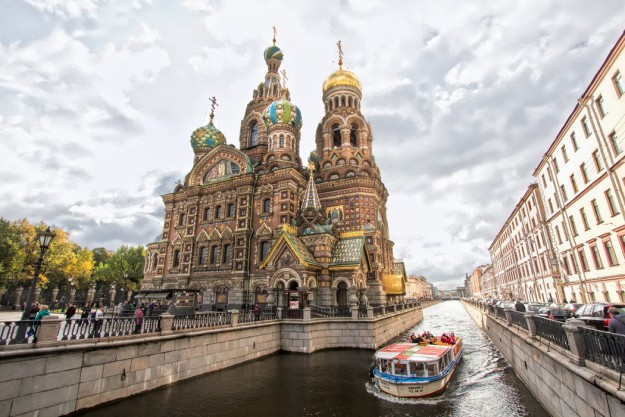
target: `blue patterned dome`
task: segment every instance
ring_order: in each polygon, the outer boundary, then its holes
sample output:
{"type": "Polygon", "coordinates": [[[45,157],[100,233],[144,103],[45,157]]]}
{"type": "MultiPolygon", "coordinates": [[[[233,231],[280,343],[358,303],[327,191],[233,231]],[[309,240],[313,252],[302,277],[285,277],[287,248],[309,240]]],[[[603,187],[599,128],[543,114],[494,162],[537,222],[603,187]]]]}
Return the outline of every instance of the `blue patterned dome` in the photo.
{"type": "Polygon", "coordinates": [[[199,128],[194,131],[191,136],[191,145],[194,150],[201,148],[212,148],[218,145],[222,144],[226,144],[226,139],[222,132],[213,125],[212,118],[208,125],[199,128]]]}
{"type": "Polygon", "coordinates": [[[283,60],[283,54],[280,48],[274,45],[272,45],[265,49],[264,53],[264,57],[265,61],[267,61],[271,59],[275,59],[281,61],[283,60]]]}
{"type": "Polygon", "coordinates": [[[266,108],[263,113],[263,119],[266,127],[268,128],[273,125],[282,124],[289,124],[294,128],[301,126],[301,113],[299,108],[284,98],[275,101],[266,108]]]}

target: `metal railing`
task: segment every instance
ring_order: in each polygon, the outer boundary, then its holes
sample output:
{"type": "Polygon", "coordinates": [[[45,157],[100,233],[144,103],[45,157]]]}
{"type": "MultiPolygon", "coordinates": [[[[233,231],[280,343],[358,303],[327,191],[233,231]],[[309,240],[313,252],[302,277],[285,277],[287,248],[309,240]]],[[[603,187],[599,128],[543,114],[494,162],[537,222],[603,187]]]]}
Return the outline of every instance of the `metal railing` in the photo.
{"type": "Polygon", "coordinates": [[[366,306],[364,307],[359,308],[358,313],[358,318],[364,318],[368,317],[367,312],[367,308],[366,306]]]}
{"type": "Polygon", "coordinates": [[[276,314],[274,310],[270,309],[265,310],[261,310],[259,315],[254,314],[254,311],[242,311],[239,313],[238,320],[239,323],[246,323],[258,321],[276,320],[276,314]]]}
{"type": "Polygon", "coordinates": [[[567,336],[562,326],[564,323],[557,321],[534,315],[533,318],[535,323],[537,336],[538,336],[567,350],[570,350],[567,336]]]}
{"type": "Polygon", "coordinates": [[[510,313],[511,315],[512,323],[526,330],[528,330],[527,322],[524,316],[525,313],[511,310],[510,313]]]}
{"type": "Polygon", "coordinates": [[[373,313],[374,317],[379,316],[383,314],[384,308],[383,306],[375,306],[377,307],[373,307],[373,313]]]}
{"type": "Polygon", "coordinates": [[[624,358],[625,350],[625,335],[617,334],[598,330],[584,327],[580,327],[580,331],[586,348],[585,359],[598,363],[616,371],[621,372],[625,371],[625,362],[624,358]]]}
{"type": "Polygon", "coordinates": [[[286,320],[302,320],[303,318],[303,310],[299,309],[284,309],[282,310],[278,310],[279,314],[279,319],[286,320]]]}
{"type": "Polygon", "coordinates": [[[505,309],[503,307],[495,306],[495,309],[497,317],[507,320],[505,313],[505,309]]]}
{"type": "Polygon", "coordinates": [[[351,308],[348,306],[311,306],[311,318],[323,318],[346,317],[351,317],[351,308]]]}
{"type": "Polygon", "coordinates": [[[34,320],[27,320],[23,321],[19,320],[17,321],[12,321],[0,322],[0,346],[18,344],[32,343],[34,340],[34,334],[28,335],[32,328],[33,333],[36,329],[34,320]]]}
{"type": "Polygon", "coordinates": [[[212,312],[210,313],[200,313],[192,315],[182,315],[174,317],[172,329],[175,330],[217,327],[229,325],[232,323],[231,318],[232,317],[230,312],[212,312]]]}
{"type": "Polygon", "coordinates": [[[160,332],[160,318],[156,317],[148,317],[138,321],[130,317],[106,317],[99,321],[92,319],[76,319],[64,320],[62,321],[57,340],[77,340],[101,337],[111,337],[126,336],[134,334],[144,334],[160,332]]]}

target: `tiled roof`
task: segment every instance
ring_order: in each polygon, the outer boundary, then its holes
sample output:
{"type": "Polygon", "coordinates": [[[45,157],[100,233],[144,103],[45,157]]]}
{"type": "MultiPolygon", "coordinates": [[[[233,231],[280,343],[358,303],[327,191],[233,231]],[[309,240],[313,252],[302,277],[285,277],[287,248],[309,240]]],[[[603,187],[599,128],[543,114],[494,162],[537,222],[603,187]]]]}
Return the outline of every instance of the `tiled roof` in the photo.
{"type": "Polygon", "coordinates": [[[356,237],[344,238],[339,240],[333,249],[330,262],[330,267],[345,266],[350,266],[357,267],[360,263],[364,254],[365,249],[364,236],[354,236],[356,237]]]}
{"type": "Polygon", "coordinates": [[[280,247],[284,244],[288,245],[300,264],[306,267],[311,267],[319,269],[321,268],[320,264],[315,259],[306,246],[295,234],[291,233],[291,229],[285,227],[276,241],[265,260],[259,264],[259,268],[262,269],[273,259],[280,247]]]}

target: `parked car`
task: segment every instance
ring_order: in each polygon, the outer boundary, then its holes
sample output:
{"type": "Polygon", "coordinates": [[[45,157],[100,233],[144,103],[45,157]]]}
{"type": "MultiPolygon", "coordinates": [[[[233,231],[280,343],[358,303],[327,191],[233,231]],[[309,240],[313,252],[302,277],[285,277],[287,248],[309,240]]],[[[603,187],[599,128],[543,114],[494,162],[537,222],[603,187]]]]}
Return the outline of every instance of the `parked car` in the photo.
{"type": "Polygon", "coordinates": [[[532,312],[536,313],[542,308],[547,306],[545,304],[537,303],[526,303],[525,306],[527,312],[532,312]]]}
{"type": "Polygon", "coordinates": [[[578,303],[568,303],[563,306],[563,308],[567,314],[567,318],[571,318],[574,315],[578,308],[582,306],[584,304],[578,303]]]}
{"type": "Polygon", "coordinates": [[[625,315],[625,303],[591,303],[589,304],[584,304],[577,309],[573,317],[583,321],[588,325],[594,327],[599,330],[607,330],[609,322],[613,315],[608,310],[612,307],[619,309],[621,315],[625,315]]]}
{"type": "Polygon", "coordinates": [[[542,317],[549,318],[549,319],[564,322],[566,321],[566,313],[564,309],[560,308],[554,308],[547,306],[539,308],[536,314],[542,317]]]}

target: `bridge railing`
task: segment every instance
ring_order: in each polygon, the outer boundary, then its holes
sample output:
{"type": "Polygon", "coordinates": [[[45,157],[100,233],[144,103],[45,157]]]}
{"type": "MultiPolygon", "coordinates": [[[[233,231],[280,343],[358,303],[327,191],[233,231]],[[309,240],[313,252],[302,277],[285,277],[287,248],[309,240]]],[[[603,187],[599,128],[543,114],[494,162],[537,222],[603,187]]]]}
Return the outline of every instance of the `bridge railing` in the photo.
{"type": "Polygon", "coordinates": [[[585,359],[595,362],[619,372],[625,371],[625,335],[616,334],[585,327],[580,327],[580,332],[583,339],[585,350],[585,359]]]}
{"type": "Polygon", "coordinates": [[[519,312],[510,310],[512,311],[509,311],[510,315],[511,315],[512,323],[526,330],[530,330],[528,328],[527,321],[523,312],[519,312]]]}
{"type": "Polygon", "coordinates": [[[84,318],[62,319],[58,317],[47,317],[42,321],[10,321],[0,322],[0,347],[17,344],[26,344],[36,342],[41,333],[42,328],[46,329],[41,340],[47,342],[77,341],[98,338],[132,337],[138,335],[158,334],[164,332],[232,326],[236,326],[240,323],[250,324],[272,320],[302,321],[320,319],[368,319],[420,307],[418,302],[384,306],[362,306],[356,309],[350,306],[342,307],[324,307],[314,306],[309,309],[263,309],[258,317],[252,311],[206,312],[187,315],[174,315],[149,316],[139,320],[132,317],[116,316],[106,316],[100,319],[84,318]]]}
{"type": "Polygon", "coordinates": [[[570,351],[570,348],[567,335],[563,327],[564,323],[546,318],[534,315],[533,318],[536,328],[536,334],[540,337],[565,349],[570,351]]]}

